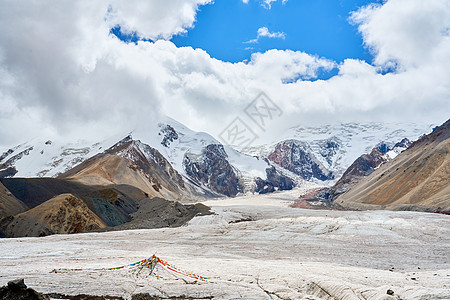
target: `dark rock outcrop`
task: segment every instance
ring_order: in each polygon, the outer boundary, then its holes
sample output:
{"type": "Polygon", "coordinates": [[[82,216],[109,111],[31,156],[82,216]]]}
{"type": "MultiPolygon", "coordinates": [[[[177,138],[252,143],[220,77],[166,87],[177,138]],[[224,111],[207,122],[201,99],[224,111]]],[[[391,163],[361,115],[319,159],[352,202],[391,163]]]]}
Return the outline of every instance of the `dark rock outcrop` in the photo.
{"type": "Polygon", "coordinates": [[[170,143],[178,139],[178,134],[172,126],[168,125],[161,125],[163,124],[159,125],[162,127],[159,133],[157,134],[162,135],[163,138],[162,139],[161,144],[166,147],[169,147],[170,143]]]}
{"type": "MultiPolygon", "coordinates": [[[[334,178],[334,175],[321,164],[312,153],[307,144],[296,140],[289,140],[277,144],[274,151],[268,156],[268,159],[282,167],[300,176],[306,180],[318,179],[322,181],[330,180],[334,178]]],[[[327,151],[335,151],[336,145],[330,143],[330,147],[327,151]]]]}
{"type": "Polygon", "coordinates": [[[31,154],[30,153],[33,149],[33,147],[30,147],[11,157],[7,160],[4,162],[1,161],[6,158],[8,155],[13,153],[14,151],[10,149],[2,155],[0,162],[0,177],[12,177],[18,172],[14,166],[15,162],[19,160],[23,157],[23,156],[31,154]]]}
{"type": "Polygon", "coordinates": [[[187,175],[196,183],[199,185],[203,185],[215,192],[228,196],[234,196],[243,190],[236,173],[234,169],[228,161],[228,157],[222,144],[212,144],[205,147],[202,153],[199,157],[191,154],[186,154],[183,161],[183,166],[187,175]]]}
{"type": "Polygon", "coordinates": [[[113,230],[143,229],[150,228],[177,227],[184,225],[195,216],[212,214],[209,207],[202,204],[198,204],[184,205],[178,202],[174,202],[159,198],[154,198],[141,202],[138,211],[132,214],[132,221],[123,224],[119,226],[114,227],[113,230]]]}
{"type": "Polygon", "coordinates": [[[46,300],[51,299],[47,296],[39,293],[32,289],[27,287],[24,282],[24,279],[19,279],[8,282],[7,286],[1,287],[0,290],[0,300],[46,300]]]}
{"type": "Polygon", "coordinates": [[[334,137],[327,139],[319,142],[319,146],[320,148],[319,152],[320,154],[328,163],[330,166],[332,163],[333,157],[337,154],[339,149],[340,149],[340,144],[338,139],[334,137]]]}
{"type": "Polygon", "coordinates": [[[0,162],[1,164],[3,160],[8,156],[14,152],[14,149],[9,149],[6,151],[1,155],[0,156],[0,162]]]}
{"type": "Polygon", "coordinates": [[[409,147],[413,143],[407,138],[402,139],[400,142],[399,142],[394,145],[394,149],[397,148],[401,148],[405,149],[409,147]]]}
{"type": "Polygon", "coordinates": [[[17,170],[15,167],[8,166],[10,167],[3,167],[0,171],[0,178],[5,178],[12,177],[19,172],[17,170]]]}
{"type": "Polygon", "coordinates": [[[270,166],[272,167],[266,169],[267,178],[268,179],[264,180],[259,177],[255,179],[256,187],[255,192],[262,194],[273,192],[276,190],[290,190],[294,187],[294,183],[291,178],[285,176],[278,173],[274,166],[270,166]]]}

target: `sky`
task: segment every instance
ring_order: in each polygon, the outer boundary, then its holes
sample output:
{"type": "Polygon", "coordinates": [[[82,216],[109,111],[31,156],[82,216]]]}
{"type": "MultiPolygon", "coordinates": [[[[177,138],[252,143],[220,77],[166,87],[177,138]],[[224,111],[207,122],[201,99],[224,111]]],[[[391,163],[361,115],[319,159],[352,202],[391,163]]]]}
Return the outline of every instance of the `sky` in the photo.
{"type": "Polygon", "coordinates": [[[195,26],[186,33],[175,36],[171,40],[178,46],[189,46],[203,49],[214,58],[235,63],[240,61],[249,60],[253,52],[263,52],[272,49],[301,51],[340,62],[347,58],[356,58],[370,61],[372,57],[367,49],[363,47],[363,40],[356,27],[351,25],[348,21],[349,14],[362,6],[373,2],[366,0],[340,1],[318,0],[312,1],[296,0],[283,2],[279,1],[273,2],[269,10],[266,4],[256,1],[234,1],[220,0],[211,5],[202,6],[197,13],[195,26]],[[266,28],[265,35],[258,37],[259,28],[266,28]],[[267,33],[273,33],[272,37],[267,33]]]}
{"type": "Polygon", "coordinates": [[[290,126],[350,122],[409,122],[441,124],[450,116],[450,2],[446,0],[390,0],[386,1],[340,0],[215,0],[166,0],[33,1],[0,0],[0,148],[7,148],[35,137],[72,140],[83,139],[98,140],[125,131],[145,127],[166,115],[197,131],[205,131],[216,137],[236,118],[249,123],[246,110],[262,92],[277,107],[278,117],[268,127],[256,129],[273,139],[290,126]]]}

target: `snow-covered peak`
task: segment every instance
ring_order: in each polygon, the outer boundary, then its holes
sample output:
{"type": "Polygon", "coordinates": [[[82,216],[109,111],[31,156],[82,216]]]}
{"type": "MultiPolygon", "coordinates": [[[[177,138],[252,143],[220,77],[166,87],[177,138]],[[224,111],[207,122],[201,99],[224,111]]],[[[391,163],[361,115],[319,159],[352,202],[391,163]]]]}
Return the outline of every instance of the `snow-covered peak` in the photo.
{"type": "MultiPolygon", "coordinates": [[[[429,125],[404,124],[360,123],[347,123],[338,125],[329,125],[318,127],[295,127],[284,133],[278,143],[253,147],[245,154],[239,152],[228,146],[222,146],[226,154],[225,158],[234,170],[245,190],[252,190],[255,184],[255,178],[259,177],[263,179],[267,177],[267,170],[277,162],[265,160],[270,156],[280,143],[293,140],[298,147],[294,147],[303,160],[292,164],[302,166],[304,161],[312,163],[311,168],[318,167],[327,177],[327,182],[334,183],[359,155],[369,152],[376,145],[384,146],[390,152],[383,152],[391,159],[404,149],[406,145],[394,144],[406,138],[414,141],[421,135],[430,131],[433,126],[429,125]]],[[[127,130],[99,142],[93,142],[79,141],[68,143],[56,140],[38,139],[33,140],[0,153],[0,176],[31,177],[53,177],[66,171],[87,159],[106,150],[128,136],[135,141],[139,141],[157,150],[171,165],[178,173],[185,177],[190,177],[186,172],[184,162],[186,155],[192,160],[201,159],[209,145],[222,145],[219,141],[205,132],[196,132],[170,118],[164,118],[159,120],[154,120],[132,130],[127,130]]],[[[304,179],[313,180],[302,177],[300,173],[294,173],[304,179]]],[[[308,166],[303,166],[301,170],[306,170],[308,166]]],[[[295,154],[291,159],[295,159],[295,154]]],[[[288,176],[292,179],[298,179],[288,176]]]]}
{"type": "MultiPolygon", "coordinates": [[[[246,154],[268,157],[275,149],[279,143],[289,140],[296,140],[302,142],[310,148],[315,158],[327,169],[335,174],[335,180],[339,178],[343,173],[360,155],[370,152],[372,148],[383,143],[389,148],[394,148],[395,144],[405,138],[413,141],[418,139],[422,135],[431,131],[434,125],[430,124],[398,123],[371,123],[346,123],[313,127],[301,126],[291,128],[281,135],[278,141],[269,145],[261,145],[250,147],[246,150],[246,154]]],[[[395,152],[390,152],[389,155],[393,156],[395,152]]]]}
{"type": "MultiPolygon", "coordinates": [[[[158,150],[171,164],[180,174],[186,175],[183,165],[183,161],[186,154],[192,156],[200,156],[206,147],[213,144],[222,144],[210,135],[204,132],[197,132],[170,118],[166,117],[155,123],[152,128],[138,129],[132,132],[133,139],[138,140],[151,146],[158,150]]],[[[270,166],[264,160],[245,154],[240,153],[229,147],[225,146],[224,149],[228,157],[230,163],[244,178],[265,177],[265,169],[270,166]]]]}
{"type": "Polygon", "coordinates": [[[114,143],[109,139],[104,141],[91,144],[82,140],[70,143],[61,143],[60,141],[43,139],[36,138],[21,145],[7,150],[1,156],[0,164],[8,168],[12,168],[11,172],[15,172],[14,177],[54,177],[64,172],[88,158],[104,150],[114,143]]]}

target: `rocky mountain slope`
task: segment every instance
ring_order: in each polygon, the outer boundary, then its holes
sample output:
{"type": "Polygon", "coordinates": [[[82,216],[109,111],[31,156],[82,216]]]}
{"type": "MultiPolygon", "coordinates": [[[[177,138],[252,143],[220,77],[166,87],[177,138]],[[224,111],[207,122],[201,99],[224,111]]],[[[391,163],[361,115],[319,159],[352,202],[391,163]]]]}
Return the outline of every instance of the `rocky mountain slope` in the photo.
{"type": "Polygon", "coordinates": [[[17,214],[22,212],[28,209],[28,208],[24,203],[19,200],[0,182],[0,218],[6,216],[17,214]]]}
{"type": "Polygon", "coordinates": [[[435,210],[444,211],[450,211],[450,120],[429,134],[416,141],[407,149],[390,162],[383,165],[362,181],[337,199],[336,203],[348,208],[388,207],[392,209],[413,209],[423,207],[430,207],[435,210]]]}
{"type": "Polygon", "coordinates": [[[105,150],[125,135],[120,134],[104,141],[92,143],[83,140],[67,143],[60,141],[54,141],[38,138],[6,150],[0,156],[0,177],[55,177],[71,168],[90,157],[105,150]]]}
{"type": "MultiPolygon", "coordinates": [[[[277,144],[273,152],[269,154],[268,159],[286,169],[298,175],[306,180],[317,179],[321,181],[325,181],[334,179],[334,175],[324,167],[322,163],[314,156],[311,149],[307,143],[294,140],[287,140],[289,141],[284,141],[277,144]]],[[[337,147],[337,144],[333,144],[333,147],[337,147]]]]}
{"type": "Polygon", "coordinates": [[[25,212],[19,214],[15,216],[4,219],[0,223],[0,231],[4,236],[9,237],[36,236],[43,236],[58,233],[66,234],[87,232],[97,230],[108,226],[94,213],[87,206],[81,199],[71,194],[61,194],[25,212]]]}
{"type": "Polygon", "coordinates": [[[232,166],[227,159],[227,155],[222,145],[216,144],[210,144],[203,149],[201,157],[188,154],[184,157],[183,163],[186,174],[195,182],[199,185],[204,185],[215,191],[227,196],[233,196],[244,190],[240,183],[236,173],[232,166]]]}
{"type": "Polygon", "coordinates": [[[383,164],[395,158],[399,154],[411,145],[411,141],[406,138],[395,144],[393,148],[390,147],[383,143],[372,149],[371,153],[361,155],[344,173],[343,175],[331,189],[330,197],[330,201],[332,201],[368,176],[383,164]]]}
{"type": "Polygon", "coordinates": [[[70,179],[74,181],[89,185],[95,184],[100,185],[123,184],[133,186],[139,188],[151,197],[164,197],[176,200],[194,198],[204,195],[215,195],[206,190],[202,190],[193,185],[186,182],[183,178],[157,150],[139,141],[133,140],[130,135],[123,139],[105,151],[94,156],[64,173],[59,175],[58,178],[70,179]]]}
{"type": "Polygon", "coordinates": [[[279,142],[271,144],[249,147],[246,153],[252,155],[267,157],[275,163],[293,172],[300,177],[306,180],[328,185],[333,185],[344,173],[351,164],[360,156],[365,153],[370,153],[372,148],[379,146],[383,146],[391,149],[395,148],[396,143],[404,139],[415,140],[424,134],[430,132],[433,126],[404,123],[345,123],[340,124],[311,127],[300,126],[292,128],[279,137],[279,142]]]}
{"type": "Polygon", "coordinates": [[[160,198],[149,198],[147,193],[131,185],[87,185],[71,180],[48,178],[2,178],[1,181],[6,192],[12,196],[22,206],[14,206],[22,209],[15,213],[11,210],[0,218],[0,237],[40,236],[57,233],[74,233],[103,230],[118,230],[115,228],[153,228],[181,226],[197,215],[208,213],[208,208],[200,205],[185,205],[160,198]]]}
{"type": "Polygon", "coordinates": [[[383,142],[376,147],[374,147],[370,153],[364,154],[357,158],[344,173],[340,179],[332,186],[313,190],[305,194],[300,196],[301,200],[317,202],[325,206],[334,205],[333,201],[340,195],[344,193],[368,176],[383,164],[395,158],[400,153],[405,150],[411,145],[411,141],[406,138],[397,143],[391,148],[383,142]]]}
{"type": "MultiPolygon", "coordinates": [[[[419,131],[413,129],[392,131],[374,125],[366,126],[350,124],[336,128],[326,127],[323,132],[312,130],[315,139],[306,140],[288,139],[273,145],[273,149],[268,151],[266,156],[253,156],[242,153],[223,145],[206,133],[194,132],[172,120],[168,119],[153,126],[139,129],[119,139],[114,137],[103,142],[84,147],[61,146],[49,141],[31,146],[27,144],[6,151],[0,158],[0,194],[0,235],[11,237],[30,235],[36,236],[57,233],[70,233],[102,230],[180,226],[199,214],[208,214],[208,208],[196,205],[184,205],[164,199],[192,202],[213,197],[234,196],[252,192],[263,194],[281,190],[288,190],[307,181],[329,184],[335,182],[343,161],[347,160],[347,154],[354,153],[367,144],[380,140],[370,153],[363,155],[354,161],[334,186],[316,191],[313,196],[321,201],[331,202],[388,161],[396,156],[411,144],[403,135],[411,136],[419,131]],[[351,148],[345,143],[356,140],[360,141],[351,148]],[[396,144],[392,139],[401,135],[402,141],[396,144]],[[17,178],[26,174],[38,178],[17,178]],[[49,175],[55,178],[42,177],[49,175]]],[[[438,200],[419,205],[436,205],[446,193],[445,187],[438,200]]],[[[304,131],[295,131],[296,137],[307,136],[304,131]]],[[[442,183],[433,180],[433,187],[442,183]]],[[[439,178],[449,181],[442,173],[439,178]]],[[[431,153],[433,149],[424,147],[431,153]]],[[[432,134],[443,131],[439,129],[432,134]]]]}

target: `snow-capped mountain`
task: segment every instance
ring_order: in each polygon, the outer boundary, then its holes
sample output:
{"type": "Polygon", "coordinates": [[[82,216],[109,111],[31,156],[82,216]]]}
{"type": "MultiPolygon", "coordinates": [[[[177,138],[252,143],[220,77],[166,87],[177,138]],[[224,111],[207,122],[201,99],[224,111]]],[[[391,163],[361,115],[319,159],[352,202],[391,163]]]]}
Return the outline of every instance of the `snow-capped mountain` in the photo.
{"type": "Polygon", "coordinates": [[[349,166],[361,155],[370,152],[373,147],[382,146],[393,150],[386,154],[394,157],[396,153],[395,144],[406,138],[413,141],[426,133],[430,133],[434,125],[430,125],[407,123],[344,123],[346,124],[329,125],[314,127],[293,127],[283,134],[278,141],[269,145],[260,145],[247,148],[246,154],[267,157],[275,163],[291,171],[305,179],[328,184],[332,184],[338,180],[349,166]]]}
{"type": "Polygon", "coordinates": [[[300,197],[303,200],[318,202],[325,205],[329,205],[342,194],[349,190],[384,164],[392,160],[405,150],[412,144],[410,140],[406,138],[392,146],[382,143],[373,148],[370,152],[363,154],[354,161],[347,169],[337,182],[331,187],[327,187],[315,190],[305,194],[300,197]]]}
{"type": "Polygon", "coordinates": [[[54,141],[45,139],[35,139],[7,150],[0,156],[0,177],[55,177],[94,155],[103,151],[113,144],[116,137],[92,144],[82,140],[72,143],[64,144],[58,141],[54,141]]]}
{"type": "Polygon", "coordinates": [[[385,149],[386,155],[392,158],[399,152],[401,147],[395,147],[395,143],[407,137],[413,141],[433,127],[408,124],[354,123],[316,127],[297,127],[291,129],[283,135],[278,143],[254,147],[244,154],[224,145],[207,133],[193,131],[172,119],[166,118],[123,134],[119,134],[103,141],[91,144],[82,141],[68,144],[42,139],[37,139],[5,151],[0,157],[0,177],[65,177],[75,176],[84,183],[97,184],[116,184],[125,183],[117,169],[99,172],[105,168],[98,161],[118,169],[120,162],[138,173],[126,175],[142,189],[153,195],[160,192],[162,196],[182,195],[184,190],[188,190],[187,195],[191,196],[196,194],[233,196],[249,192],[263,193],[287,189],[303,184],[305,180],[322,184],[331,184],[338,180],[355,159],[375,146],[385,149]],[[90,168],[89,172],[78,166],[89,160],[90,164],[82,165],[90,168]],[[105,159],[106,155],[114,155],[121,159],[105,159]],[[165,194],[160,190],[164,186],[171,193],[165,194]],[[127,147],[120,148],[126,141],[127,147]]]}
{"type": "Polygon", "coordinates": [[[188,181],[207,188],[224,195],[231,196],[241,193],[258,191],[256,181],[257,178],[267,179],[267,173],[266,169],[270,168],[270,163],[264,159],[241,153],[227,146],[223,145],[217,140],[209,134],[202,132],[196,132],[191,130],[185,126],[170,118],[166,118],[159,122],[150,130],[137,130],[132,133],[133,138],[152,146],[160,152],[183,177],[188,179],[188,181]]]}
{"type": "Polygon", "coordinates": [[[217,158],[224,157],[230,164],[238,174],[243,184],[247,186],[246,190],[250,189],[251,185],[248,181],[252,181],[257,177],[265,178],[266,174],[266,170],[269,166],[267,162],[254,156],[244,154],[222,144],[212,136],[204,132],[195,132],[171,118],[166,118],[158,123],[153,128],[144,130],[135,130],[132,134],[133,138],[152,146],[160,152],[171,164],[178,172],[184,176],[190,176],[186,171],[191,169],[186,165],[192,162],[207,159],[204,152],[210,152],[214,148],[217,158]],[[212,146],[207,149],[208,145],[220,145],[220,147],[214,147],[212,146]]]}
{"type": "MultiPolygon", "coordinates": [[[[240,153],[231,148],[224,146],[210,135],[202,132],[195,132],[171,119],[167,118],[161,121],[133,131],[129,134],[110,138],[104,141],[90,145],[82,142],[66,145],[62,145],[52,141],[34,140],[6,151],[0,158],[0,177],[74,177],[86,184],[112,184],[129,183],[119,176],[116,169],[105,171],[105,167],[98,162],[117,169],[120,164],[129,168],[139,168],[139,173],[128,174],[127,178],[142,189],[148,192],[148,185],[160,193],[161,182],[165,182],[171,192],[170,196],[182,194],[184,189],[189,190],[187,195],[192,196],[196,191],[201,194],[234,196],[241,193],[258,191],[256,179],[269,180],[267,171],[271,166],[266,160],[240,153]],[[106,158],[108,155],[122,158],[126,160],[106,158]]],[[[275,182],[270,183],[277,189],[285,187],[275,182]]],[[[270,171],[270,178],[275,178],[272,173],[277,172],[270,171]]],[[[169,196],[163,192],[161,196],[169,196]]]]}

